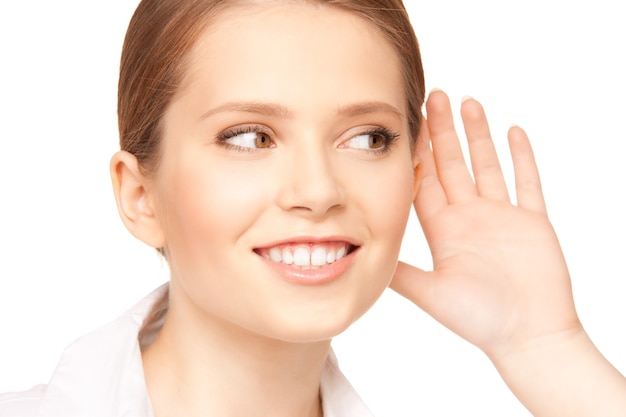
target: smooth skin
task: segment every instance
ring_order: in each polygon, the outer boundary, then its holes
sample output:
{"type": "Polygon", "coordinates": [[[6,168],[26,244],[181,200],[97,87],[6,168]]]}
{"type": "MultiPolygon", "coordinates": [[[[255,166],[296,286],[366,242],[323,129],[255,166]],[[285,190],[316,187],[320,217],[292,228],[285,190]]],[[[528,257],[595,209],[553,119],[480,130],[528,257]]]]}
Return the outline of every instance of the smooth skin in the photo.
{"type": "Polygon", "coordinates": [[[437,90],[430,95],[416,153],[412,153],[405,117],[406,95],[396,52],[377,31],[351,14],[309,4],[273,2],[228,11],[211,26],[194,48],[186,80],[165,114],[159,170],[144,177],[134,156],[122,151],[113,156],[111,168],[119,210],[129,231],[150,246],[166,247],[171,272],[170,307],[165,324],[154,343],[142,354],[146,382],[156,415],[321,416],[319,385],[331,338],[345,329],[376,301],[395,273],[391,286],[452,330],[485,351],[512,390],[535,416],[614,416],[626,414],[626,381],[589,342],[575,311],[567,268],[557,239],[547,217],[539,179],[529,142],[521,128],[512,128],[509,137],[515,169],[517,205],[511,204],[481,105],[470,99],[462,104],[462,114],[471,155],[472,176],[464,162],[447,95],[437,90]],[[287,282],[254,251],[302,236],[332,241],[348,239],[360,246],[351,268],[327,284],[308,287],[287,282]],[[396,261],[412,199],[434,257],[434,271],[426,272],[396,261]],[[232,148],[217,140],[225,132],[257,125],[270,137],[272,147],[257,150],[252,144],[232,148]],[[354,139],[373,127],[384,127],[399,134],[389,153],[378,154],[354,139]]]}
{"type": "Polygon", "coordinates": [[[450,104],[446,94],[436,90],[431,93],[426,105],[428,121],[422,130],[418,150],[423,175],[414,205],[433,256],[433,271],[427,272],[401,262],[390,287],[412,301],[444,325],[485,352],[513,392],[534,416],[626,416],[626,379],[602,356],[585,333],[575,311],[568,270],[558,241],[547,215],[538,172],[528,138],[523,130],[514,126],[509,130],[508,139],[514,166],[517,204],[511,203],[482,106],[470,97],[463,101],[461,112],[469,149],[473,179],[465,162],[454,126],[450,104]]]}
{"type": "Polygon", "coordinates": [[[381,295],[393,277],[413,198],[415,163],[406,115],[405,85],[396,51],[371,24],[346,11],[304,2],[261,2],[223,11],[193,47],[185,77],[164,116],[158,169],[150,176],[143,175],[134,156],[122,150],[113,157],[111,166],[118,204],[125,225],[137,237],[152,247],[165,247],[171,275],[168,316],[154,343],[142,352],[146,384],[156,416],[320,416],[320,381],[332,338],[354,323],[381,295]],[[329,244],[347,242],[357,247],[347,268],[322,284],[299,284],[285,278],[280,269],[259,254],[260,249],[297,244],[329,244]],[[378,149],[370,147],[370,131],[384,129],[398,136],[378,149]],[[263,133],[265,148],[253,140],[254,132],[263,133]]]}

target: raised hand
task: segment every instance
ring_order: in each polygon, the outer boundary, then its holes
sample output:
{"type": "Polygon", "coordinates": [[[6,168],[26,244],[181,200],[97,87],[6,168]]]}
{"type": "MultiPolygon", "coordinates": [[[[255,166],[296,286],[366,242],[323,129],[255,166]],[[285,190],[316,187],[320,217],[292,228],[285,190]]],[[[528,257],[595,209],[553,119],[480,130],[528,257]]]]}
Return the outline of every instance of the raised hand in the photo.
{"type": "Polygon", "coordinates": [[[513,392],[535,416],[626,416],[626,380],[597,350],[584,331],[575,312],[569,275],[557,238],[548,219],[537,169],[528,138],[522,129],[513,126],[507,133],[514,167],[517,204],[512,203],[503,177],[482,106],[472,98],[463,102],[461,112],[469,147],[472,176],[465,162],[454,126],[448,97],[442,91],[433,91],[426,103],[427,117],[418,140],[418,154],[421,166],[421,181],[414,205],[433,257],[433,271],[428,272],[400,262],[391,287],[415,303],[444,325],[481,349],[487,354],[513,392]]]}
{"type": "Polygon", "coordinates": [[[434,91],[427,101],[427,120],[420,136],[418,146],[422,178],[415,202],[415,208],[432,253],[434,272],[425,272],[405,264],[400,265],[391,287],[413,301],[440,322],[489,354],[498,354],[539,337],[580,328],[573,303],[568,272],[558,241],[548,220],[538,174],[529,142],[524,132],[518,127],[510,128],[509,139],[516,179],[517,205],[511,203],[482,106],[473,99],[464,100],[461,111],[470,152],[473,179],[466,165],[454,127],[448,98],[442,91],[434,91]]]}

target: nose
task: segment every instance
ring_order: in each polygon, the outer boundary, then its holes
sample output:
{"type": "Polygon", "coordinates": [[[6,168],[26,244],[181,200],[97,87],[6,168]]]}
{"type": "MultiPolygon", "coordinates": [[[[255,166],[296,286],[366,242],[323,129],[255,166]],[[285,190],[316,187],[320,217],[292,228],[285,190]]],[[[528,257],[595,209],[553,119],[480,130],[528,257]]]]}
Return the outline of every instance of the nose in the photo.
{"type": "Polygon", "coordinates": [[[344,206],[345,193],[341,183],[341,179],[336,175],[335,162],[332,157],[332,150],[324,149],[320,146],[309,146],[296,148],[289,154],[287,168],[283,173],[282,185],[278,199],[278,204],[284,210],[298,212],[306,216],[316,219],[322,218],[332,211],[344,206]]]}

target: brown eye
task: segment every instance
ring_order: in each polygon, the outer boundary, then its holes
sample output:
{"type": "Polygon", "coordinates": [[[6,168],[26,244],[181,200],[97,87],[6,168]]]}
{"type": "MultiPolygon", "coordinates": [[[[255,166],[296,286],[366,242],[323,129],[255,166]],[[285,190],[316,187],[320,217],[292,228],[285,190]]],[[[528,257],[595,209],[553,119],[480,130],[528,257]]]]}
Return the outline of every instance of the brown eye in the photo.
{"type": "Polygon", "coordinates": [[[346,146],[355,149],[365,150],[372,151],[379,151],[383,150],[387,147],[389,143],[389,139],[385,134],[376,132],[372,132],[370,133],[363,133],[353,137],[346,142],[346,146]]]}
{"type": "Polygon", "coordinates": [[[341,144],[340,148],[348,148],[357,150],[370,152],[373,155],[380,155],[391,150],[393,143],[400,135],[382,127],[372,127],[350,138],[341,144]]]}
{"type": "Polygon", "coordinates": [[[385,146],[386,142],[386,138],[381,134],[374,133],[369,135],[369,148],[372,149],[379,149],[385,146]]]}
{"type": "Polygon", "coordinates": [[[219,143],[221,143],[243,149],[251,150],[260,149],[267,149],[275,146],[275,144],[271,137],[271,134],[257,127],[245,127],[243,128],[238,128],[221,133],[217,138],[219,143]]]}
{"type": "Polygon", "coordinates": [[[266,133],[260,132],[256,132],[255,135],[255,147],[258,148],[269,148],[271,145],[271,141],[269,137],[266,133]]]}

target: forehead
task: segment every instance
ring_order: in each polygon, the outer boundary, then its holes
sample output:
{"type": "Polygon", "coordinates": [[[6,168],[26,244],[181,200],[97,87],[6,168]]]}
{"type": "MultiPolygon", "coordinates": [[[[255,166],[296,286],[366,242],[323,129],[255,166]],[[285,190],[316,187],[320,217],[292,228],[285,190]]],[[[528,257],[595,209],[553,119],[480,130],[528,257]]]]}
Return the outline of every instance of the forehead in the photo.
{"type": "Polygon", "coordinates": [[[269,101],[284,99],[286,90],[291,97],[305,98],[311,94],[311,87],[315,87],[318,93],[328,92],[337,100],[363,101],[380,100],[390,101],[405,113],[404,84],[399,58],[394,48],[376,27],[355,14],[335,7],[309,2],[272,2],[247,3],[226,9],[213,18],[190,52],[183,90],[202,88],[206,94],[217,97],[230,96],[252,100],[269,101]]]}

